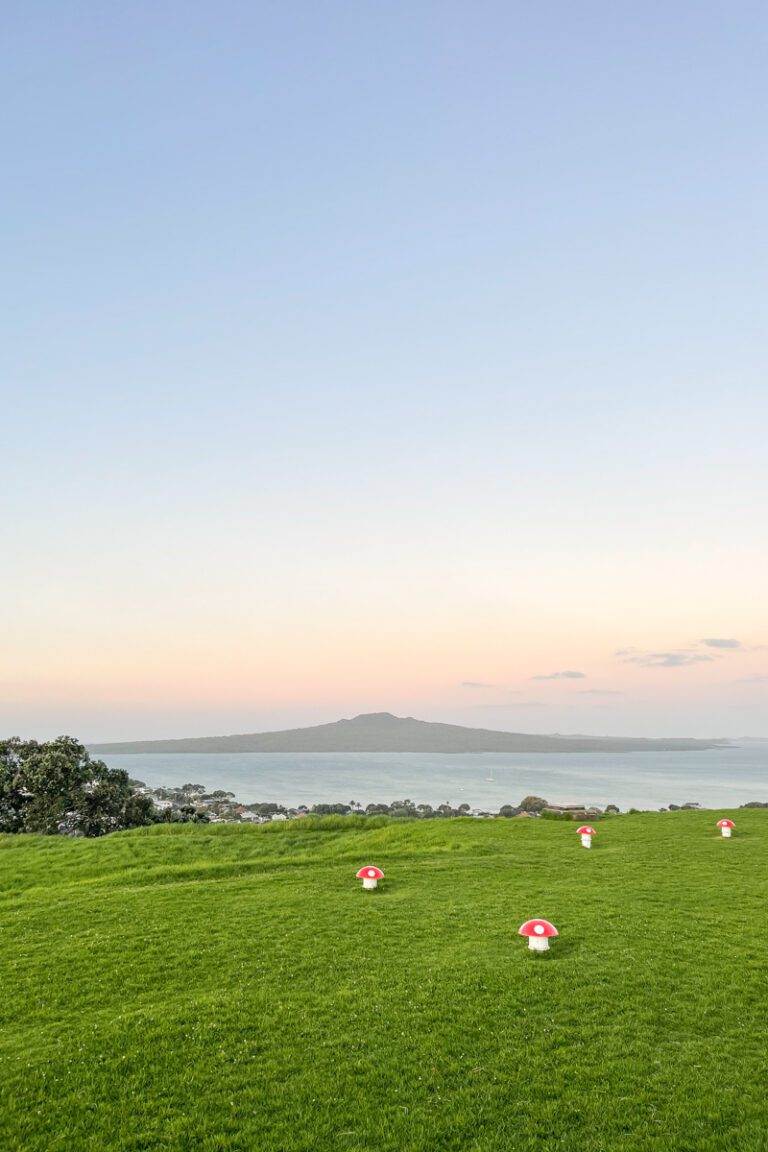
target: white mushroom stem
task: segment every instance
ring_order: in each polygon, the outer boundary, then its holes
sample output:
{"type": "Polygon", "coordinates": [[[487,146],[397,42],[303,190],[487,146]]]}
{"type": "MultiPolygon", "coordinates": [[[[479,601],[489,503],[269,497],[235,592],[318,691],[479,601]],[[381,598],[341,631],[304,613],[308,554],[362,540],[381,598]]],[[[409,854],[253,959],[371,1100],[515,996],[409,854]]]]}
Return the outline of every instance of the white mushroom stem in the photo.
{"type": "Polygon", "coordinates": [[[547,937],[541,936],[531,936],[529,939],[529,949],[536,951],[545,951],[549,949],[549,942],[547,937]]]}
{"type": "Polygon", "coordinates": [[[722,827],[721,832],[723,837],[730,837],[733,830],[729,827],[722,827]]]}
{"type": "Polygon", "coordinates": [[[376,888],[378,882],[376,878],[365,877],[363,880],[363,888],[370,890],[376,888]]]}
{"type": "Polygon", "coordinates": [[[585,833],[581,833],[581,842],[583,847],[587,848],[591,848],[592,837],[591,834],[585,833]]]}

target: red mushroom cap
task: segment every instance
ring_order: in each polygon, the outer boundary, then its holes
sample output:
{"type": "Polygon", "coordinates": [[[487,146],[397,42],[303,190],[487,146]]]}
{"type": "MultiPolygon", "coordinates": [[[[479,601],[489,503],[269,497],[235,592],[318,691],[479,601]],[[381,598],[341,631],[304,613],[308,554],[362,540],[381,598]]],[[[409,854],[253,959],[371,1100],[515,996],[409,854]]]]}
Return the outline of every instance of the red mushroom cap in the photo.
{"type": "Polygon", "coordinates": [[[717,826],[719,828],[735,828],[735,824],[730,818],[725,818],[718,821],[717,826]]]}
{"type": "Polygon", "coordinates": [[[583,825],[577,829],[577,834],[595,835],[597,834],[595,829],[588,825],[583,825]]]}
{"type": "Polygon", "coordinates": [[[525,922],[519,929],[519,935],[527,937],[532,937],[545,938],[558,936],[558,931],[553,924],[546,920],[540,919],[532,919],[525,922]]]}
{"type": "Polygon", "coordinates": [[[384,878],[384,874],[382,870],[375,866],[365,866],[358,871],[356,875],[356,879],[373,879],[380,880],[384,878]]]}

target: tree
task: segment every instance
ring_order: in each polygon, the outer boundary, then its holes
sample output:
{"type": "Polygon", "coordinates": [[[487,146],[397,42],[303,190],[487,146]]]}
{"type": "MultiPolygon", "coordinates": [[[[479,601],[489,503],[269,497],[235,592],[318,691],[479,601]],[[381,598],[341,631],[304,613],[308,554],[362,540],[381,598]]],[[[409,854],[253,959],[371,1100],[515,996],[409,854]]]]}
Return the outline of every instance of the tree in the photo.
{"type": "Polygon", "coordinates": [[[549,806],[548,801],[540,797],[534,796],[526,796],[520,803],[520,808],[528,812],[539,812],[549,806]]]}
{"type": "Polygon", "coordinates": [[[92,760],[83,745],[72,737],[61,737],[45,743],[13,739],[0,742],[0,832],[25,832],[87,836],[99,836],[111,831],[155,822],[151,798],[136,793],[126,772],[109,768],[102,761],[92,760]]]}
{"type": "Polygon", "coordinates": [[[261,816],[270,816],[280,814],[286,814],[287,809],[283,806],[273,802],[251,804],[248,809],[261,816]]]}
{"type": "Polygon", "coordinates": [[[192,823],[209,823],[209,816],[204,812],[199,810],[189,803],[174,811],[169,809],[172,813],[171,822],[192,823]]]}
{"type": "Polygon", "coordinates": [[[0,743],[0,831],[11,832],[18,832],[23,830],[25,808],[29,797],[24,785],[21,770],[21,742],[12,740],[0,743]]]}

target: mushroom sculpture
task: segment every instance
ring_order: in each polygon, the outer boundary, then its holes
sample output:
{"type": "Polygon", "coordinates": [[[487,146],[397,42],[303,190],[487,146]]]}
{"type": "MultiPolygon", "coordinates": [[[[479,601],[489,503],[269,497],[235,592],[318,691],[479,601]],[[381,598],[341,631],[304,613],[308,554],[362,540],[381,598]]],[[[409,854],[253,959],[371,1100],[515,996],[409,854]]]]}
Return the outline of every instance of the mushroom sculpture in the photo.
{"type": "Polygon", "coordinates": [[[376,888],[379,880],[384,879],[384,874],[382,870],[375,866],[366,866],[357,871],[356,878],[362,880],[364,889],[372,890],[376,888]]]}
{"type": "Polygon", "coordinates": [[[519,930],[519,935],[528,938],[528,946],[530,950],[539,951],[545,951],[549,949],[549,939],[558,936],[558,930],[549,921],[541,919],[531,919],[522,924],[519,930]]]}
{"type": "Polygon", "coordinates": [[[595,829],[589,825],[582,825],[577,831],[579,835],[580,833],[582,846],[586,848],[591,848],[592,836],[597,834],[595,829]]]}
{"type": "Polygon", "coordinates": [[[721,831],[721,835],[724,837],[731,837],[732,831],[735,827],[735,823],[727,817],[718,821],[717,826],[721,831]]]}

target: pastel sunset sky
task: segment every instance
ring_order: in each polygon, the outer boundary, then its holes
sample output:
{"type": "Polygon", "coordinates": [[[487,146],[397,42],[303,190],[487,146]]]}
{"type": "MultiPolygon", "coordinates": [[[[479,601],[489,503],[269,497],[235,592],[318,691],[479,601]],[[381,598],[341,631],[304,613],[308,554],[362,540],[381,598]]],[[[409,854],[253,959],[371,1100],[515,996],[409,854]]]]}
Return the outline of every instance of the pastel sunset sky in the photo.
{"type": "Polygon", "coordinates": [[[490,728],[639,735],[768,735],[768,147],[768,21],[758,4],[496,3],[138,3],[117,6],[31,2],[5,14],[2,54],[4,305],[0,312],[2,562],[0,566],[0,736],[75,734],[89,741],[283,728],[381,710],[490,728]]]}

